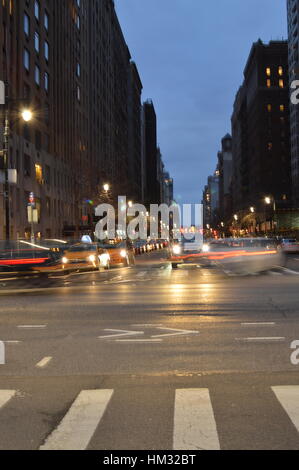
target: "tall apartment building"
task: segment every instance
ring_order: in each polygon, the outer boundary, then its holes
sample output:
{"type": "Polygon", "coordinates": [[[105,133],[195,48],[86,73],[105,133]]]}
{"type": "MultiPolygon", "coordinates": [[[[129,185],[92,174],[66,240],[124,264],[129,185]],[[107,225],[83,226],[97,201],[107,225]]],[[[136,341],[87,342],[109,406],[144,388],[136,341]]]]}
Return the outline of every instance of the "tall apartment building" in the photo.
{"type": "Polygon", "coordinates": [[[289,121],[288,62],[288,45],[286,41],[271,41],[268,45],[258,40],[252,47],[244,72],[244,82],[237,94],[232,117],[233,161],[233,207],[235,212],[248,211],[253,206],[258,210],[263,210],[266,196],[270,196],[275,203],[277,208],[291,206],[291,171],[289,121]]]}
{"type": "MultiPolygon", "coordinates": [[[[92,202],[96,201],[100,186],[109,181],[114,195],[124,194],[135,199],[140,195],[140,172],[137,168],[142,158],[140,131],[140,96],[142,87],[137,69],[131,62],[130,54],[121,30],[112,0],[20,0],[16,2],[1,0],[0,5],[0,80],[7,82],[10,101],[10,125],[9,166],[18,170],[18,183],[10,186],[10,206],[11,234],[12,238],[28,236],[31,230],[27,218],[27,204],[30,191],[35,193],[39,219],[34,231],[48,237],[77,234],[88,229],[91,221],[93,209],[92,202]],[[24,104],[23,98],[33,111],[33,120],[26,125],[19,117],[19,110],[24,104]]],[[[2,189],[0,185],[0,238],[5,235],[2,189]]],[[[3,118],[0,119],[0,147],[3,139],[3,118]]]]}
{"type": "Polygon", "coordinates": [[[205,187],[203,193],[203,223],[205,229],[217,229],[219,222],[219,173],[218,168],[214,174],[208,177],[207,185],[205,187]]]}
{"type": "MultiPolygon", "coordinates": [[[[299,0],[287,0],[288,33],[288,42],[289,78],[290,85],[295,80],[299,80],[299,4],[299,0]]],[[[290,104],[291,143],[291,169],[292,175],[293,201],[295,206],[299,207],[299,105],[290,104]]]]}
{"type": "Polygon", "coordinates": [[[231,195],[232,175],[232,138],[230,134],[226,134],[223,138],[221,142],[221,150],[218,154],[218,161],[219,183],[219,218],[224,222],[228,221],[232,214],[232,199],[231,195]]]}
{"type": "Polygon", "coordinates": [[[144,124],[144,141],[145,163],[145,195],[144,197],[146,205],[155,204],[161,204],[161,187],[158,175],[161,171],[161,154],[157,146],[157,119],[155,109],[152,101],[149,100],[144,103],[143,108],[144,118],[143,116],[144,124]]]}

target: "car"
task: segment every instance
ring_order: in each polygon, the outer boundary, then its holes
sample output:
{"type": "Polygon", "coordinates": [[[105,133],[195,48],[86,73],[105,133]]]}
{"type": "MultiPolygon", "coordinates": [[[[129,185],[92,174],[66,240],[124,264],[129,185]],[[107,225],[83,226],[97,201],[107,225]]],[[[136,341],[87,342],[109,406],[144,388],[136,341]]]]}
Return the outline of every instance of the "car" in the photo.
{"type": "Polygon", "coordinates": [[[147,253],[147,242],[144,240],[138,240],[134,242],[134,254],[137,255],[141,255],[145,253],[147,253]]]}
{"type": "Polygon", "coordinates": [[[64,270],[71,270],[94,269],[109,269],[110,265],[110,258],[109,254],[107,250],[101,247],[96,243],[79,243],[70,247],[65,251],[63,256],[61,260],[62,266],[64,270]]]}
{"type": "Polygon", "coordinates": [[[0,242],[0,272],[48,272],[61,270],[61,258],[60,253],[55,251],[39,242],[39,244],[24,240],[19,240],[15,241],[8,241],[0,242]]]}
{"type": "Polygon", "coordinates": [[[122,266],[126,267],[130,266],[135,265],[134,247],[132,242],[128,240],[127,241],[111,240],[109,241],[100,243],[99,246],[103,249],[107,250],[110,258],[110,266],[122,266]]]}
{"type": "Polygon", "coordinates": [[[282,239],[280,245],[281,248],[284,253],[298,253],[299,251],[299,242],[295,239],[291,238],[293,239],[282,239]]]}

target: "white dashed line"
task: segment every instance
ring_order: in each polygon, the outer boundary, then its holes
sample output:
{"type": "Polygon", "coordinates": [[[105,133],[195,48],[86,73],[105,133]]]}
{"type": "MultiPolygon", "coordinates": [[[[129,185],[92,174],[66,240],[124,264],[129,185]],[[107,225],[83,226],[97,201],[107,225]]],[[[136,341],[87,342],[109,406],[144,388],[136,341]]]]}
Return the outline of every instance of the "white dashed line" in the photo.
{"type": "Polygon", "coordinates": [[[43,329],[47,328],[47,325],[19,325],[18,328],[21,329],[43,329]]]}
{"type": "Polygon", "coordinates": [[[250,338],[236,338],[234,339],[238,342],[251,343],[266,343],[279,342],[283,342],[287,339],[284,337],[254,337],[250,338]]]}
{"type": "Polygon", "coordinates": [[[276,323],[274,322],[257,322],[255,323],[242,323],[240,324],[244,327],[251,327],[260,326],[264,327],[271,326],[276,326],[276,323]]]}
{"type": "Polygon", "coordinates": [[[37,368],[44,368],[51,362],[52,358],[53,357],[47,357],[43,358],[40,362],[39,361],[36,365],[37,368]]]}

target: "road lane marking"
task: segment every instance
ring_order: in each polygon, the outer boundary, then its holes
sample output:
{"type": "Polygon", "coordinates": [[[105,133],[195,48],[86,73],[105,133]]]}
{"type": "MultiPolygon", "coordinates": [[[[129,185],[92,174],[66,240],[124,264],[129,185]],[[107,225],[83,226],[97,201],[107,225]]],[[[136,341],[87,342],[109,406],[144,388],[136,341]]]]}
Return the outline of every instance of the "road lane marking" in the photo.
{"type": "Polygon", "coordinates": [[[22,342],[20,341],[15,341],[17,340],[12,341],[14,340],[10,340],[8,341],[4,341],[5,344],[18,344],[22,342]]]}
{"type": "Polygon", "coordinates": [[[116,334],[101,336],[98,337],[98,339],[109,339],[121,337],[126,336],[131,336],[142,335],[144,334],[143,330],[142,332],[138,331],[132,331],[113,329],[105,329],[104,331],[113,333],[117,333],[116,334]]]}
{"type": "Polygon", "coordinates": [[[235,338],[236,341],[239,342],[255,343],[266,342],[283,342],[287,339],[284,337],[250,337],[248,338],[235,338]]]}
{"type": "Polygon", "coordinates": [[[299,386],[274,386],[276,387],[271,387],[278,400],[288,415],[290,419],[296,428],[299,433],[299,386]]]}
{"type": "Polygon", "coordinates": [[[157,335],[152,336],[152,338],[158,338],[175,336],[188,335],[195,334],[199,334],[199,332],[198,331],[186,330],[177,329],[161,327],[162,328],[158,327],[158,329],[165,331],[171,331],[174,333],[169,333],[165,334],[157,335]]]}
{"type": "Polygon", "coordinates": [[[274,322],[258,322],[254,323],[241,323],[241,325],[245,327],[258,326],[276,326],[276,323],[274,322]]]}
{"type": "Polygon", "coordinates": [[[161,343],[162,341],[162,339],[129,339],[125,339],[123,340],[119,339],[115,341],[119,343],[161,343]]]}
{"type": "Polygon", "coordinates": [[[43,329],[47,328],[47,325],[20,325],[16,328],[23,329],[43,329]]]}
{"type": "Polygon", "coordinates": [[[40,450],[85,450],[92,438],[100,421],[101,420],[113,394],[113,390],[87,390],[80,393],[59,425],[51,434],[40,448],[40,450]]]}
{"type": "Polygon", "coordinates": [[[177,389],[175,397],[174,431],[173,442],[173,450],[220,450],[220,446],[214,414],[208,389],[177,389]]]}
{"type": "Polygon", "coordinates": [[[149,272],[147,271],[143,271],[139,273],[135,276],[139,278],[139,277],[143,277],[149,272]]]}
{"type": "Polygon", "coordinates": [[[36,365],[37,368],[44,368],[51,362],[52,358],[53,357],[47,357],[43,358],[40,362],[39,361],[36,365]]]}
{"type": "Polygon", "coordinates": [[[16,392],[15,390],[0,390],[0,409],[4,407],[11,399],[12,398],[15,396],[16,392]]]}
{"type": "Polygon", "coordinates": [[[160,324],[135,324],[131,325],[135,328],[136,327],[141,327],[152,328],[150,327],[154,328],[161,327],[164,325],[160,324]]]}

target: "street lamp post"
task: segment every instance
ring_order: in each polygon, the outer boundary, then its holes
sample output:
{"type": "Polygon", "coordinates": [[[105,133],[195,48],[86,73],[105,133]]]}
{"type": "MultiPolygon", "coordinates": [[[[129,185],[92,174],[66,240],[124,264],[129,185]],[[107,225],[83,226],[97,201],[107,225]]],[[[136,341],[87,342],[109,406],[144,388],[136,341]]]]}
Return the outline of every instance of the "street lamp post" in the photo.
{"type": "MultiPolygon", "coordinates": [[[[5,109],[5,124],[3,138],[3,152],[4,174],[4,193],[3,193],[5,204],[4,202],[5,210],[5,237],[8,242],[10,239],[10,192],[9,169],[9,145],[10,131],[9,108],[9,102],[7,98],[5,109]]],[[[28,109],[24,109],[21,113],[22,118],[25,122],[29,122],[32,118],[32,112],[28,109]]]]}

